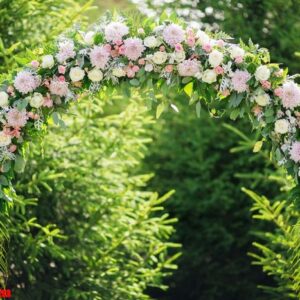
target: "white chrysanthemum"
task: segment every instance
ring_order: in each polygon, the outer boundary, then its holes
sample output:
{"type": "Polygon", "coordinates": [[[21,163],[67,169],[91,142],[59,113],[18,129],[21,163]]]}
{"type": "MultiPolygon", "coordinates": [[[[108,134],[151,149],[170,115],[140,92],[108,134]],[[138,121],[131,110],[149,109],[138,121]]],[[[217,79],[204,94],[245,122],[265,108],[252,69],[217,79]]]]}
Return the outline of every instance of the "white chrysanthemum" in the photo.
{"type": "Polygon", "coordinates": [[[145,38],[144,41],[144,45],[149,48],[154,48],[158,46],[159,44],[158,39],[154,36],[149,36],[145,38]]]}
{"type": "Polygon", "coordinates": [[[245,51],[241,48],[240,47],[235,45],[236,46],[232,46],[230,49],[230,54],[232,59],[235,59],[240,57],[244,57],[245,53],[245,51]]]}
{"type": "Polygon", "coordinates": [[[34,93],[32,97],[30,97],[29,103],[31,107],[38,108],[42,106],[44,101],[44,98],[42,94],[38,93],[34,93]]]}
{"type": "Polygon", "coordinates": [[[280,119],[275,122],[275,132],[280,134],[284,134],[288,132],[289,130],[289,122],[285,119],[280,119]]]}
{"type": "Polygon", "coordinates": [[[216,82],[217,78],[217,75],[215,71],[210,69],[209,69],[205,71],[204,72],[202,76],[202,81],[207,83],[211,83],[216,82]]]}
{"type": "Polygon", "coordinates": [[[103,74],[100,70],[96,69],[94,69],[88,72],[88,78],[93,82],[98,82],[102,80],[103,78],[103,74]]]}
{"type": "Polygon", "coordinates": [[[122,40],[124,36],[128,34],[129,32],[129,31],[128,27],[124,24],[120,22],[110,22],[105,28],[105,36],[106,40],[110,42],[114,42],[122,40]]]}
{"type": "Polygon", "coordinates": [[[114,68],[112,72],[112,75],[118,77],[124,77],[126,74],[125,70],[123,68],[119,67],[115,68],[114,68]]]}
{"type": "Polygon", "coordinates": [[[9,103],[8,101],[9,97],[7,93],[3,91],[1,91],[0,94],[0,107],[3,107],[1,108],[7,107],[9,103]]]}
{"type": "Polygon", "coordinates": [[[220,65],[223,61],[223,53],[221,53],[221,52],[217,50],[213,50],[209,55],[209,62],[211,66],[215,68],[216,67],[220,65]]]}
{"type": "Polygon", "coordinates": [[[271,74],[270,69],[268,67],[263,65],[264,66],[260,66],[256,69],[255,76],[256,80],[261,81],[265,81],[269,79],[271,74]]]}
{"type": "Polygon", "coordinates": [[[93,45],[94,43],[94,39],[95,33],[96,32],[91,31],[87,32],[84,36],[84,42],[88,45],[93,45]]]}
{"type": "Polygon", "coordinates": [[[196,35],[197,39],[197,44],[200,44],[201,46],[209,43],[210,39],[210,37],[203,31],[199,30],[196,35]]]}
{"type": "Polygon", "coordinates": [[[83,71],[80,67],[74,67],[72,68],[71,69],[69,74],[72,81],[73,82],[77,82],[83,79],[85,75],[84,69],[83,71]]]}
{"type": "Polygon", "coordinates": [[[52,55],[47,55],[43,56],[41,65],[43,69],[44,68],[48,68],[51,69],[54,65],[55,61],[54,63],[54,59],[52,55]]]}
{"type": "Polygon", "coordinates": [[[257,104],[261,106],[265,106],[269,104],[271,99],[270,100],[270,96],[267,93],[263,92],[259,92],[255,97],[254,99],[257,104]]]}
{"type": "Polygon", "coordinates": [[[1,131],[0,134],[0,147],[4,147],[9,145],[10,143],[11,145],[11,136],[7,135],[4,131],[1,131]]]}
{"type": "Polygon", "coordinates": [[[168,44],[172,47],[173,47],[177,44],[182,42],[184,39],[185,34],[184,31],[181,26],[180,26],[176,24],[171,24],[167,26],[166,26],[163,31],[163,37],[167,44],[168,44]]]}
{"type": "Polygon", "coordinates": [[[154,63],[159,65],[164,63],[166,62],[168,58],[168,54],[165,52],[158,51],[154,53],[152,57],[152,60],[154,63]]]}

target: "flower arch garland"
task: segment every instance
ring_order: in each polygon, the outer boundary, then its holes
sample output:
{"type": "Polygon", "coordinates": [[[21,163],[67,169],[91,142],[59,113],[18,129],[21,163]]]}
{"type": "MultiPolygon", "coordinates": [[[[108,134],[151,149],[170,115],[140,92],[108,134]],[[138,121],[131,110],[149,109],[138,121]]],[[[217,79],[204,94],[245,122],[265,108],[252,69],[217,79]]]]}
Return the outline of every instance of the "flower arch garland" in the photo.
{"type": "Polygon", "coordinates": [[[0,131],[1,195],[2,201],[9,199],[5,192],[5,188],[9,187],[15,172],[20,172],[24,167],[24,155],[25,145],[35,137],[42,134],[51,116],[56,124],[63,123],[59,116],[80,94],[88,91],[92,93],[104,88],[120,85],[146,88],[148,97],[157,103],[157,117],[169,106],[176,110],[176,106],[167,99],[159,102],[155,99],[155,91],[160,89],[166,97],[170,89],[184,90],[190,97],[190,104],[194,104],[199,113],[201,102],[205,102],[213,113],[228,111],[232,120],[247,115],[254,128],[261,131],[262,140],[255,145],[258,151],[264,141],[271,142],[273,158],[297,179],[299,175],[300,157],[300,141],[298,141],[300,121],[300,89],[291,76],[276,64],[271,64],[268,51],[251,43],[247,45],[241,42],[237,44],[232,43],[229,36],[223,33],[208,33],[188,27],[175,17],[162,17],[159,23],[149,19],[144,20],[139,26],[133,26],[131,20],[118,16],[105,18],[94,26],[86,33],[77,28],[58,38],[57,42],[20,70],[12,75],[11,79],[4,81],[0,86],[1,127],[0,131]]]}

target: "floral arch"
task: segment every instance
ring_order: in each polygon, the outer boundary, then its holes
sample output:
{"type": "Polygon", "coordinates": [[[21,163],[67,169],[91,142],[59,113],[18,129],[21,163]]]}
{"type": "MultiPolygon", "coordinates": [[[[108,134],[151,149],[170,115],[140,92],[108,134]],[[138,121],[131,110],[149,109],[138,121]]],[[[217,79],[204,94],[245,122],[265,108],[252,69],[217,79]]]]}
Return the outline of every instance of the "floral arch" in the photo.
{"type": "Polygon", "coordinates": [[[264,141],[272,145],[272,159],[282,165],[297,179],[299,175],[300,149],[299,131],[300,119],[300,89],[291,76],[277,64],[271,64],[268,51],[253,44],[234,44],[228,35],[221,33],[209,33],[190,28],[175,17],[162,17],[159,23],[148,18],[139,26],[130,25],[131,21],[120,16],[107,17],[84,33],[77,28],[71,30],[63,36],[59,37],[55,44],[34,53],[30,61],[20,70],[15,72],[0,84],[1,127],[0,134],[0,154],[1,172],[0,176],[2,211],[6,208],[9,198],[7,190],[12,188],[11,182],[15,173],[23,170],[25,161],[24,157],[28,143],[43,135],[50,118],[57,124],[63,124],[60,114],[66,110],[70,104],[78,99],[79,95],[86,93],[94,93],[100,90],[121,86],[127,89],[131,86],[145,89],[148,96],[157,107],[156,113],[157,117],[169,106],[176,110],[176,105],[167,98],[159,101],[154,97],[157,89],[167,96],[170,89],[184,91],[190,98],[190,104],[195,106],[198,114],[203,102],[208,106],[213,114],[228,112],[232,119],[247,116],[255,130],[259,130],[263,139],[256,144],[255,151],[259,151],[264,141]]]}

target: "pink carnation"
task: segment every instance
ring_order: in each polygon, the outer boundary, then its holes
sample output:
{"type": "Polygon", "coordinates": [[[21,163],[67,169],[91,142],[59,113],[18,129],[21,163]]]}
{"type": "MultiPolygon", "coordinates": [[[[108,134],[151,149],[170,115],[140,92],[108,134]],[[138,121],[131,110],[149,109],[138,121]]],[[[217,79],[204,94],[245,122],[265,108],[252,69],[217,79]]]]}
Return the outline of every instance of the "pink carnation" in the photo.
{"type": "Polygon", "coordinates": [[[297,163],[298,162],[300,161],[300,142],[297,141],[293,143],[290,151],[290,157],[293,161],[297,163]]]}
{"type": "Polygon", "coordinates": [[[57,59],[59,63],[62,63],[71,58],[74,58],[76,54],[76,53],[74,50],[74,45],[73,41],[67,40],[59,43],[59,51],[56,56],[57,59]]]}
{"type": "Polygon", "coordinates": [[[54,77],[51,81],[50,86],[49,84],[49,89],[51,94],[60,96],[62,97],[67,95],[69,90],[68,87],[68,82],[58,79],[60,78],[54,77]]]}
{"type": "Polygon", "coordinates": [[[142,40],[138,38],[129,38],[124,41],[124,54],[128,59],[133,60],[133,61],[138,59],[141,55],[145,49],[144,45],[142,40]]]}
{"type": "Polygon", "coordinates": [[[175,24],[171,24],[167,26],[166,26],[164,30],[163,31],[163,37],[167,44],[168,44],[172,47],[173,47],[177,44],[181,43],[184,39],[185,33],[184,35],[184,31],[181,26],[175,24]]]}
{"type": "Polygon", "coordinates": [[[102,69],[102,70],[105,69],[110,57],[110,53],[105,46],[95,46],[92,50],[91,48],[90,57],[91,63],[94,67],[102,69]]]}
{"type": "Polygon", "coordinates": [[[200,70],[199,66],[199,62],[196,60],[186,60],[184,61],[178,65],[178,72],[180,76],[195,76],[200,70]]]}
{"type": "Polygon", "coordinates": [[[27,123],[27,119],[28,119],[27,113],[25,110],[21,111],[15,108],[13,108],[8,111],[6,115],[7,121],[8,126],[15,127],[23,127],[27,123]]]}
{"type": "Polygon", "coordinates": [[[233,90],[238,91],[236,92],[241,93],[247,91],[248,87],[247,83],[251,76],[250,75],[247,71],[244,71],[238,70],[233,73],[232,80],[233,90]]]}
{"type": "Polygon", "coordinates": [[[285,83],[282,88],[282,96],[281,96],[283,107],[287,108],[288,109],[292,109],[300,105],[300,89],[296,83],[290,81],[285,83]]]}
{"type": "Polygon", "coordinates": [[[15,87],[20,93],[25,94],[31,92],[39,86],[40,82],[39,78],[28,71],[20,71],[17,75],[14,80],[14,85],[15,87]]]}

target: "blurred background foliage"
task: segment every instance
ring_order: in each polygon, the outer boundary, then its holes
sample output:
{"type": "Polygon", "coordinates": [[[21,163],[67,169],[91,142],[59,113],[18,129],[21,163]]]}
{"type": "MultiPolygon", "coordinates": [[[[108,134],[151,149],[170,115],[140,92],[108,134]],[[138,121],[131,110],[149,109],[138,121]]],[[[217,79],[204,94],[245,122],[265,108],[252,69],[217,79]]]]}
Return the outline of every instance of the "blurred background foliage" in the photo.
{"type": "MultiPolygon", "coordinates": [[[[233,123],[225,117],[221,120],[214,118],[203,108],[200,120],[189,106],[185,95],[169,94],[181,111],[177,114],[171,110],[154,123],[153,112],[146,112],[141,96],[135,95],[129,100],[124,95],[104,93],[92,101],[86,98],[65,117],[67,128],[51,128],[42,146],[33,146],[25,174],[18,178],[14,209],[9,223],[10,240],[8,253],[9,277],[8,283],[17,299],[147,299],[149,294],[153,299],[180,300],[299,299],[300,278],[299,257],[299,210],[297,190],[293,190],[293,182],[285,177],[285,173],[269,162],[265,144],[259,153],[253,154],[253,148],[258,139],[243,120],[233,123]],[[183,244],[181,257],[175,261],[180,266],[173,276],[165,277],[175,269],[174,260],[179,256],[177,246],[183,244]],[[174,219],[178,219],[176,232],[170,241],[174,219]],[[173,189],[177,190],[165,204],[166,211],[161,206],[173,189]],[[161,199],[154,191],[166,196],[161,199]],[[166,291],[159,291],[167,286],[171,287],[166,291]]],[[[5,17],[0,19],[1,57],[1,72],[7,72],[18,63],[16,53],[42,46],[42,42],[52,40],[68,26],[78,21],[90,23],[97,19],[105,9],[132,9],[135,3],[147,15],[159,15],[163,9],[174,10],[188,21],[196,21],[203,28],[223,30],[238,38],[250,39],[270,49],[273,61],[282,62],[294,72],[300,68],[294,52],[300,49],[299,24],[297,1],[266,0],[258,1],[133,0],[95,1],[11,1],[0,0],[0,10],[5,17]]]]}

